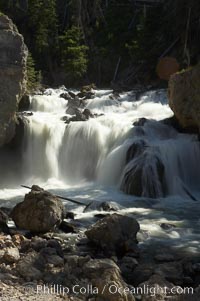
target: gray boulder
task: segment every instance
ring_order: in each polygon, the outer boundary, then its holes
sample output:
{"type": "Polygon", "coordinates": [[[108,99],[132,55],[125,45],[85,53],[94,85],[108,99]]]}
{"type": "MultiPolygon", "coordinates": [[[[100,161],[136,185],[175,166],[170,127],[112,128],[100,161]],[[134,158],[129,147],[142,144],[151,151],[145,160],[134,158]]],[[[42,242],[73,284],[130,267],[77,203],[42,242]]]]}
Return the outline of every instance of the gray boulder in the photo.
{"type": "Polygon", "coordinates": [[[9,142],[13,138],[15,133],[16,113],[19,102],[24,93],[26,89],[26,64],[28,52],[27,48],[24,43],[23,37],[19,33],[17,29],[12,22],[7,16],[0,15],[0,147],[4,144],[9,142]]]}
{"type": "Polygon", "coordinates": [[[11,216],[17,227],[23,229],[30,230],[28,231],[39,233],[37,232],[44,233],[50,231],[54,229],[59,226],[62,221],[64,217],[64,207],[61,201],[52,194],[37,187],[33,186],[31,192],[25,195],[24,201],[16,205],[11,212],[11,216]]]}

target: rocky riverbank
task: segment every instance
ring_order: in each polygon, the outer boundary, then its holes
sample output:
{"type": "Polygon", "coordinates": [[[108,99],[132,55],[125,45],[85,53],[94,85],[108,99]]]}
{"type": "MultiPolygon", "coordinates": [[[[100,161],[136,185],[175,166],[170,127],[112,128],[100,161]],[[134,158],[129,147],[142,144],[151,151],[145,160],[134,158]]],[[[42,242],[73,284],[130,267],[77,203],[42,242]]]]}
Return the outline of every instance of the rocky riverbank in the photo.
{"type": "Polygon", "coordinates": [[[1,227],[0,244],[1,248],[0,255],[0,294],[1,300],[88,300],[108,301],[137,300],[147,301],[166,300],[199,300],[200,294],[199,282],[200,276],[200,261],[196,258],[184,257],[171,252],[168,248],[155,250],[154,254],[143,249],[137,241],[137,235],[140,235],[139,226],[133,215],[121,215],[104,205],[104,210],[96,218],[96,222],[86,230],[78,226],[72,213],[63,212],[58,205],[56,197],[34,186],[23,202],[18,205],[10,212],[3,207],[0,212],[0,223],[1,227]],[[49,216],[51,211],[55,226],[49,232],[43,229],[42,233],[30,231],[30,226],[43,214],[43,225],[46,221],[45,216],[49,216]],[[11,215],[15,221],[20,214],[19,207],[23,207],[23,214],[29,216],[23,225],[24,230],[14,227],[6,227],[11,215]],[[62,223],[72,226],[64,229],[69,233],[64,233],[62,223]],[[33,204],[29,204],[29,209],[26,202],[31,199],[33,204]],[[61,215],[55,215],[61,210],[61,215]]]}

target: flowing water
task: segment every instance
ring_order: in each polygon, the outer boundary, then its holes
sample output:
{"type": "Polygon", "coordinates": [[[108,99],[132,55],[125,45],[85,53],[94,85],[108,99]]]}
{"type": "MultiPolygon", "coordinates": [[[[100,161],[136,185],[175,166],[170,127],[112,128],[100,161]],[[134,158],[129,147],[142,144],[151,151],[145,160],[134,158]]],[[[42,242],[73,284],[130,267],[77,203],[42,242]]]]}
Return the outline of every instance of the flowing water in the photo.
{"type": "Polygon", "coordinates": [[[14,155],[12,149],[0,152],[1,183],[0,194],[0,206],[12,206],[22,199],[27,190],[19,187],[21,184],[30,185],[37,184],[58,194],[86,202],[95,201],[89,212],[83,214],[83,206],[75,207],[71,203],[65,202],[67,209],[76,211],[78,221],[85,227],[92,222],[97,204],[101,201],[108,201],[117,206],[122,213],[128,213],[136,217],[140,223],[142,231],[140,235],[141,245],[165,244],[175,249],[185,250],[195,254],[199,252],[200,223],[199,219],[200,211],[200,191],[199,187],[200,179],[200,145],[197,136],[178,133],[175,129],[160,121],[173,115],[167,103],[165,90],[146,92],[137,100],[133,92],[122,93],[119,98],[113,98],[111,90],[97,90],[93,99],[87,100],[87,108],[100,116],[86,121],[72,122],[67,126],[61,118],[67,115],[68,101],[58,96],[66,90],[62,88],[56,90],[50,89],[46,90],[44,95],[36,95],[31,98],[31,110],[34,114],[26,118],[25,135],[22,149],[19,156],[14,155]],[[120,190],[124,184],[125,174],[134,169],[142,169],[142,192],[140,197],[125,194],[120,190]],[[142,141],[148,146],[143,155],[139,154],[127,164],[127,152],[132,144],[142,141]],[[155,155],[163,165],[164,173],[165,192],[161,187],[156,167],[155,155]],[[145,117],[149,120],[143,125],[134,126],[133,122],[145,117]],[[152,186],[157,197],[150,198],[152,186]],[[169,225],[168,230],[164,229],[159,225],[164,223],[169,225]]]}

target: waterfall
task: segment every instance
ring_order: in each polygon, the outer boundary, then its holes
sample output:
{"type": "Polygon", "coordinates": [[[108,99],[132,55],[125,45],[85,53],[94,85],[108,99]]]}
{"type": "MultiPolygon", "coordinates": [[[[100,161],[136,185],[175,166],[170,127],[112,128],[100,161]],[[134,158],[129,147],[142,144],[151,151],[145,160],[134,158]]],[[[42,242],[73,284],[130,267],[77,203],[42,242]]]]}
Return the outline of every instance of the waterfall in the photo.
{"type": "MultiPolygon", "coordinates": [[[[157,198],[176,194],[185,196],[198,190],[200,171],[196,167],[200,162],[200,146],[196,136],[179,133],[171,126],[160,121],[173,115],[167,104],[166,94],[164,90],[145,92],[138,100],[134,92],[129,92],[113,95],[111,90],[96,90],[94,98],[86,100],[85,107],[98,116],[85,121],[76,121],[65,124],[63,117],[70,116],[66,112],[69,105],[68,101],[59,96],[67,91],[64,87],[59,89],[47,89],[43,95],[36,95],[31,97],[31,104],[30,111],[34,113],[26,118],[22,162],[20,171],[15,176],[19,182],[38,183],[44,183],[51,179],[72,185],[83,182],[94,182],[100,185],[112,186],[134,195],[157,198]]],[[[7,172],[8,178],[11,172],[7,172]]],[[[3,168],[4,164],[0,163],[3,168]]]]}

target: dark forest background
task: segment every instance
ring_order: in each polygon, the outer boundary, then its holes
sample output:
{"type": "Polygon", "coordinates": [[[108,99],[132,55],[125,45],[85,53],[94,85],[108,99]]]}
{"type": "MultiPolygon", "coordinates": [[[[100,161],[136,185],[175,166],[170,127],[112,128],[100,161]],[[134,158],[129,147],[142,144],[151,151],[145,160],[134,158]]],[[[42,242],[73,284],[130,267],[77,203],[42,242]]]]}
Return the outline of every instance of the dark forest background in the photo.
{"type": "Polygon", "coordinates": [[[200,35],[200,5],[199,0],[136,0],[5,0],[0,0],[0,11],[8,15],[14,22],[23,35],[30,52],[28,61],[29,73],[32,82],[42,79],[43,83],[51,85],[63,84],[71,86],[94,82],[98,86],[108,86],[112,83],[127,87],[137,84],[148,84],[157,81],[156,67],[160,58],[166,56],[172,56],[176,58],[182,68],[186,68],[191,65],[196,64],[199,59],[200,35]]]}

